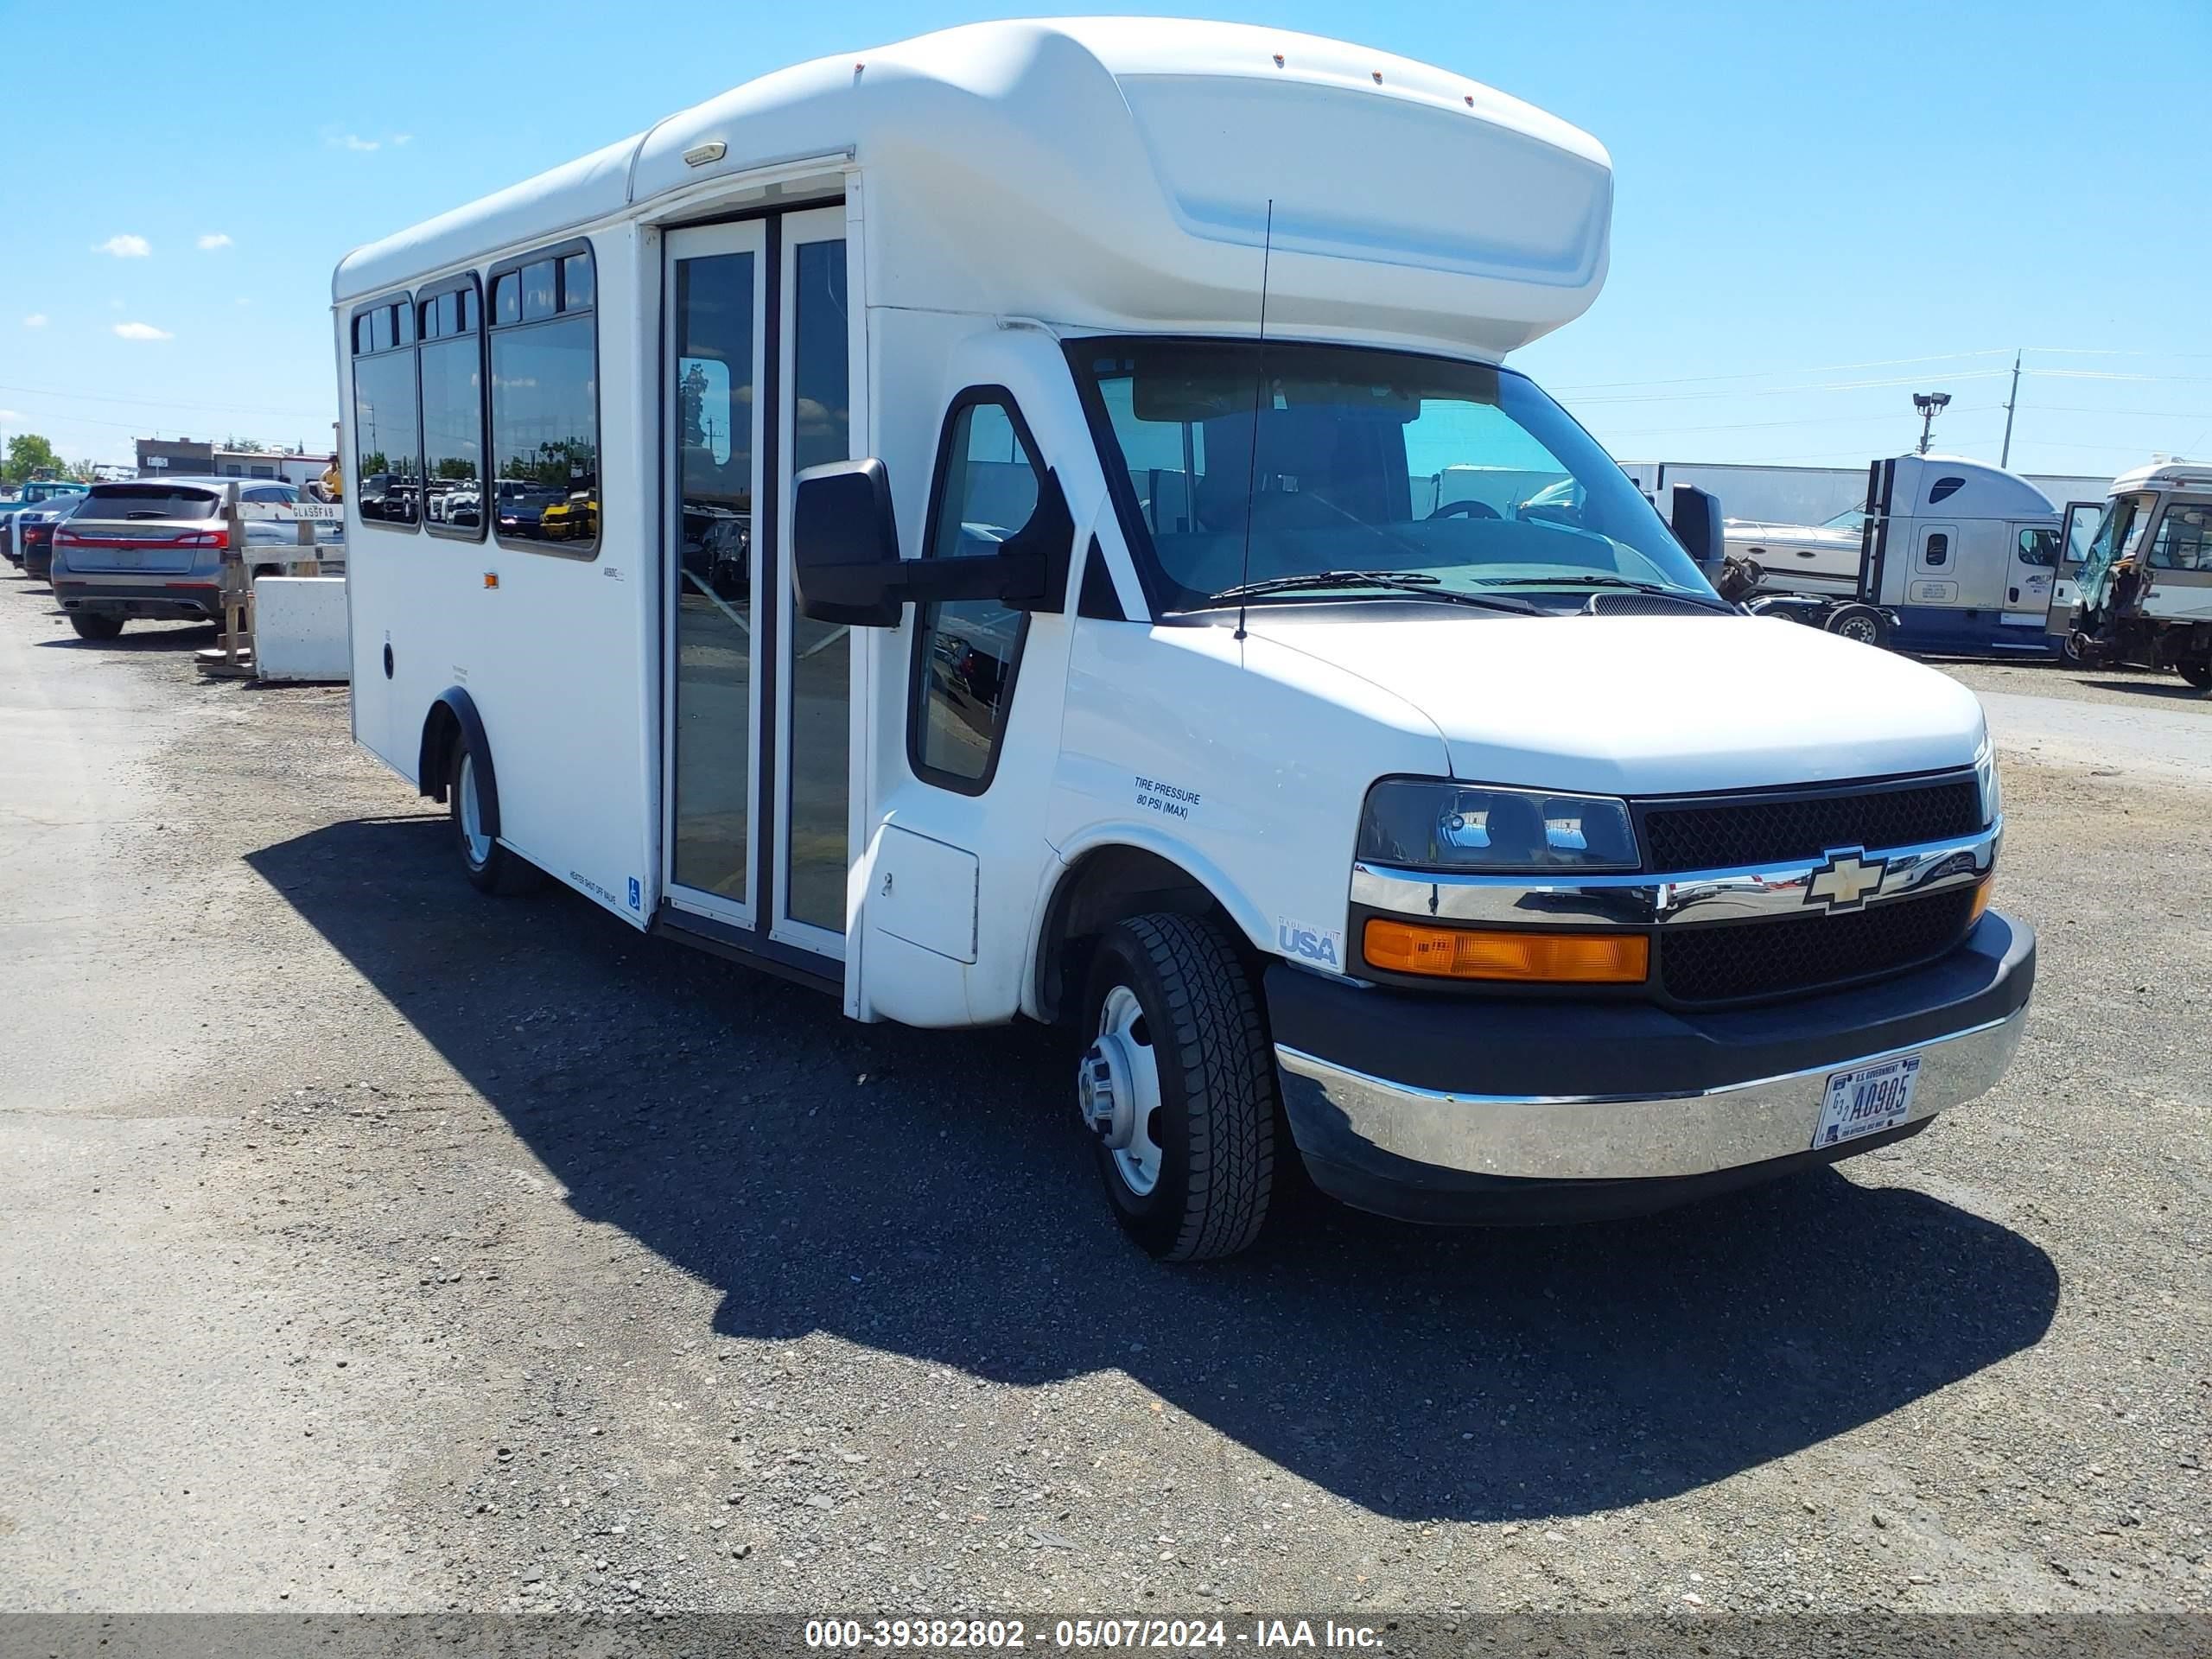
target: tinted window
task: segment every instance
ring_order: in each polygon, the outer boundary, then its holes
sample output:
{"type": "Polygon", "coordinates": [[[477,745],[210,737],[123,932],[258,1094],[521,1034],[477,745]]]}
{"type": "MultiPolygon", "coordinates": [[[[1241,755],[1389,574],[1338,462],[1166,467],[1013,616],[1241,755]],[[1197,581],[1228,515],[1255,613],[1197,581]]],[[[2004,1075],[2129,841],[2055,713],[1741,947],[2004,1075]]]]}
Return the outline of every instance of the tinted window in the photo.
{"type": "Polygon", "coordinates": [[[2046,529],[2029,529],[2020,531],[2018,537],[2018,558],[2024,564],[2048,568],[2055,567],[2057,561],[2057,531],[2046,529]]]}
{"type": "Polygon", "coordinates": [[[410,350],[354,360],[355,491],[362,520],[412,525],[419,518],[421,466],[418,442],[416,354],[410,350]]]}
{"type": "Polygon", "coordinates": [[[2159,523],[2148,562],[2152,567],[2190,570],[2212,570],[2212,505],[2170,505],[2159,523]]]}
{"type": "Polygon", "coordinates": [[[82,516],[88,519],[143,518],[194,519],[213,517],[220,503],[211,492],[179,489],[156,484],[99,486],[91,492],[82,516]]]}
{"type": "Polygon", "coordinates": [[[493,331],[491,340],[493,465],[498,483],[496,527],[501,537],[555,543],[581,552],[596,543],[598,496],[596,465],[596,358],[594,316],[589,315],[493,331]]]}
{"type": "MultiPolygon", "coordinates": [[[[956,788],[984,780],[991,768],[1021,632],[1022,615],[996,600],[941,601],[919,607],[912,752],[917,772],[956,788]]],[[[925,553],[933,558],[988,555],[1027,524],[1038,503],[1041,472],[1007,405],[992,399],[967,404],[953,416],[937,483],[938,504],[925,553]]]]}
{"type": "Polygon", "coordinates": [[[499,277],[494,283],[494,321],[498,323],[508,323],[520,320],[520,281],[518,273],[511,272],[499,277]]]}
{"type": "Polygon", "coordinates": [[[1928,535],[1924,550],[1924,563],[1930,568],[1941,567],[1947,563],[1948,550],[1948,536],[1939,531],[1928,535]]]}
{"type": "Polygon", "coordinates": [[[483,519],[481,487],[483,421],[480,360],[475,337],[465,336],[429,343],[422,348],[422,397],[425,473],[428,486],[426,520],[431,526],[480,534],[483,519]]]}
{"type": "Polygon", "coordinates": [[[1966,481],[1962,476],[1946,476],[1937,480],[1931,487],[1929,497],[1929,504],[1941,502],[1961,489],[1966,481]]]}
{"type": "Polygon", "coordinates": [[[590,308],[594,304],[595,290],[594,274],[589,256],[580,253],[566,257],[562,262],[562,289],[561,304],[563,310],[590,308]]]}
{"type": "Polygon", "coordinates": [[[522,293],[522,318],[526,321],[550,316],[556,313],[555,262],[545,259],[524,267],[520,273],[522,293]]]}

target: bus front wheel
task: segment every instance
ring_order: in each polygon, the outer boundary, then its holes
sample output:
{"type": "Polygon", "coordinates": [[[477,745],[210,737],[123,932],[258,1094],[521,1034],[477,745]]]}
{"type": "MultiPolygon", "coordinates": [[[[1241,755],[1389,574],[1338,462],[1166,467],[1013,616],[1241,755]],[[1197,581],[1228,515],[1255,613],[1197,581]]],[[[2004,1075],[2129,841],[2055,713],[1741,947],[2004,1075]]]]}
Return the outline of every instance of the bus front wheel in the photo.
{"type": "Polygon", "coordinates": [[[1265,1220],[1274,1185],[1276,1086],[1274,1058],[1256,986],[1223,931],[1210,919],[1157,912],[1121,921],[1104,933],[1094,955],[1083,1029],[1090,1035],[1078,1067],[1077,1106],[1092,1136],[1106,1193],[1122,1226],[1148,1254],[1181,1262],[1230,1255],[1254,1243],[1265,1220]]]}

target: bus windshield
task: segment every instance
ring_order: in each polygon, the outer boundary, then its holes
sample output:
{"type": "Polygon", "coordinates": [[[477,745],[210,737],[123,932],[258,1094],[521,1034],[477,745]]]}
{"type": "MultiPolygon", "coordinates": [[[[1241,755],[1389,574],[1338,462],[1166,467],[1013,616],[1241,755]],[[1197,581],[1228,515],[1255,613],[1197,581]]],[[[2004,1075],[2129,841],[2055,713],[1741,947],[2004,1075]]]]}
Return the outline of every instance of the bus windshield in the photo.
{"type": "Polygon", "coordinates": [[[1136,554],[1157,609],[1199,610],[1272,586],[1306,594],[1338,586],[1346,598],[1393,594],[1362,572],[1446,591],[1526,598],[1550,590],[1583,600],[1591,588],[1631,585],[1716,603],[1712,589],[1643,494],[1587,434],[1523,375],[1490,365],[1363,348],[1296,343],[1103,340],[1077,342],[1072,354],[1115,442],[1104,462],[1135,501],[1136,554]]]}
{"type": "Polygon", "coordinates": [[[2113,566],[2136,550],[2149,519],[2152,497],[2120,494],[2110,499],[2091,542],[2080,577],[2079,602],[2090,610],[2101,608],[2104,604],[2113,566]]]}

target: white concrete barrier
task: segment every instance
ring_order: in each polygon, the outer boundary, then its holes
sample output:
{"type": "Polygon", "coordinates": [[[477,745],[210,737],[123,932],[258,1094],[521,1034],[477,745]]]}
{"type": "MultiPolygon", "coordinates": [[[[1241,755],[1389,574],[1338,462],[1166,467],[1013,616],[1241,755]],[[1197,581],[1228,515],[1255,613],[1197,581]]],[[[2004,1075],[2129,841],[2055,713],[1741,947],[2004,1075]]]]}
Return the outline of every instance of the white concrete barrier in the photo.
{"type": "Polygon", "coordinates": [[[254,645],[256,677],[266,681],[305,682],[344,682],[349,679],[350,655],[345,578],[341,576],[289,577],[267,576],[255,581],[255,622],[254,645]]]}

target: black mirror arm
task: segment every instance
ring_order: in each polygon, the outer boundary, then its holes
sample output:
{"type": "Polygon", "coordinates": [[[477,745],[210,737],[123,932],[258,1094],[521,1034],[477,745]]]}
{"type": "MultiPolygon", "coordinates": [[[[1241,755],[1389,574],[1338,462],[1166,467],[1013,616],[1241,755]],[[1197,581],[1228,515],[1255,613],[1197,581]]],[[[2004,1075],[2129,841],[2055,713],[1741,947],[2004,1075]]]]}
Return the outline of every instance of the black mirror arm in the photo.
{"type": "Polygon", "coordinates": [[[1064,612],[1072,557],[1072,518],[1055,471],[1046,474],[1037,505],[1023,528],[988,555],[903,561],[890,579],[891,590],[899,601],[922,604],[942,601],[1000,600],[1016,611],[1053,613],[1064,612]]]}

